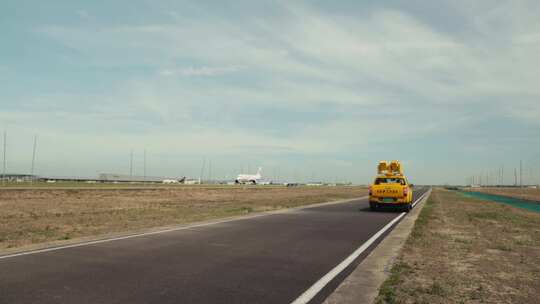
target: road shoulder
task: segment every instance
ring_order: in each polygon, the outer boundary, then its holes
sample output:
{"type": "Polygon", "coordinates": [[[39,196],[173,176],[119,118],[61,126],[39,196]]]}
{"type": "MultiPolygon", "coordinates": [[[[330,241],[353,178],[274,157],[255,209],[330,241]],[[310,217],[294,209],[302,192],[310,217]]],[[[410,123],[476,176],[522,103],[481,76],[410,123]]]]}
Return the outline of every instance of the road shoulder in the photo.
{"type": "Polygon", "coordinates": [[[376,303],[537,303],[540,296],[540,283],[538,279],[540,271],[540,212],[515,207],[487,199],[472,197],[455,190],[436,188],[418,218],[413,230],[396,260],[389,277],[380,288],[376,303]]]}

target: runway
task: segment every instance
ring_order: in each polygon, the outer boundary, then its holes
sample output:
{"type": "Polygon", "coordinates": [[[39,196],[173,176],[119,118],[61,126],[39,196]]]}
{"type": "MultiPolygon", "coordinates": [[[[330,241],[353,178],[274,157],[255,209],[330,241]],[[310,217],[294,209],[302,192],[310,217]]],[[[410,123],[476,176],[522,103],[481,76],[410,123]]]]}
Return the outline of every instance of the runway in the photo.
{"type": "MultiPolygon", "coordinates": [[[[386,225],[399,216],[401,212],[371,212],[366,198],[349,202],[294,210],[285,212],[177,230],[18,256],[0,259],[0,303],[291,303],[386,225]]],[[[313,298],[310,303],[320,303],[369,252],[382,238],[360,255],[313,298]]],[[[429,189],[423,188],[414,191],[415,200],[429,189]]]]}

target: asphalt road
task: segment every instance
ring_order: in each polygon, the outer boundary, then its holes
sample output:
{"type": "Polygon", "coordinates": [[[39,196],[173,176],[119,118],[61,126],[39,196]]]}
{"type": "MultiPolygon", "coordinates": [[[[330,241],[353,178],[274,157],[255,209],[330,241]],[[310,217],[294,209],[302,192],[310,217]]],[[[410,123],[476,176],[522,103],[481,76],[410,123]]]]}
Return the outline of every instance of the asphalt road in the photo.
{"type": "MultiPolygon", "coordinates": [[[[277,303],[290,303],[394,218],[398,216],[400,212],[369,212],[367,199],[339,204],[322,206],[163,233],[52,251],[0,259],[0,303],[277,303]]],[[[321,302],[352,269],[354,265],[332,281],[312,302],[321,302]]],[[[417,198],[428,189],[420,189],[414,192],[417,198]]],[[[354,263],[359,263],[369,252],[365,252],[354,263]]]]}

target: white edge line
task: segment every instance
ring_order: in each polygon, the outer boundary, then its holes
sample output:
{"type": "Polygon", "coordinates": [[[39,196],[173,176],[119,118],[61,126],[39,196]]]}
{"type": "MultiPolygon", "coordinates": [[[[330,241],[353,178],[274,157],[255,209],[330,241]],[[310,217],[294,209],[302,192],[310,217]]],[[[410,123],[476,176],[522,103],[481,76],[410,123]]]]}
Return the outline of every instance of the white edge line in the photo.
{"type": "MultiPolygon", "coordinates": [[[[305,304],[312,300],[326,285],[338,275],[346,268],[352,263],[371,245],[383,234],[389,229],[398,221],[405,216],[406,212],[402,212],[402,213],[391,221],[364,243],[343,261],[331,270],[290,304],[305,304]]],[[[413,203],[413,207],[425,197],[425,196],[431,192],[431,189],[428,189],[424,194],[413,203]]]]}
{"type": "Polygon", "coordinates": [[[418,199],[414,202],[412,206],[415,207],[417,203],[418,204],[421,200],[421,199],[429,193],[431,192],[431,188],[429,189],[418,199]]]}
{"type": "Polygon", "coordinates": [[[184,226],[161,230],[142,233],[131,234],[123,236],[90,241],[67,245],[46,248],[21,252],[0,256],[0,260],[21,256],[43,253],[65,249],[85,246],[121,240],[145,236],[165,233],[183,230],[214,225],[224,223],[255,218],[272,215],[279,214],[327,205],[345,203],[356,200],[361,200],[367,198],[367,196],[361,196],[363,197],[326,202],[294,208],[288,208],[276,210],[245,216],[241,216],[197,224],[189,224],[184,226]]]}

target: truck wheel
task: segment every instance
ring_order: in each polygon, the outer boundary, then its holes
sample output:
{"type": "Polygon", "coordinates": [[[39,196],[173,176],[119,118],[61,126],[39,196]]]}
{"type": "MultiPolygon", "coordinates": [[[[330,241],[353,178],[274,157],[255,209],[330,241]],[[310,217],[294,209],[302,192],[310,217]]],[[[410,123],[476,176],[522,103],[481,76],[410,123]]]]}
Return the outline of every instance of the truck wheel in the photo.
{"type": "Polygon", "coordinates": [[[407,213],[411,211],[412,209],[412,204],[407,204],[407,206],[405,208],[405,212],[407,212],[407,213]]]}

